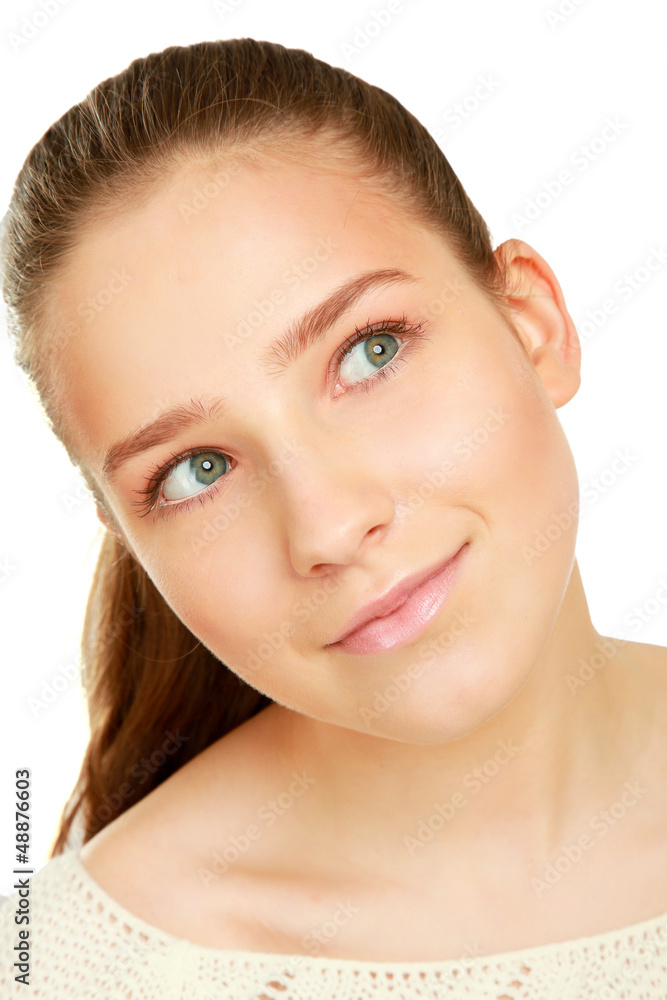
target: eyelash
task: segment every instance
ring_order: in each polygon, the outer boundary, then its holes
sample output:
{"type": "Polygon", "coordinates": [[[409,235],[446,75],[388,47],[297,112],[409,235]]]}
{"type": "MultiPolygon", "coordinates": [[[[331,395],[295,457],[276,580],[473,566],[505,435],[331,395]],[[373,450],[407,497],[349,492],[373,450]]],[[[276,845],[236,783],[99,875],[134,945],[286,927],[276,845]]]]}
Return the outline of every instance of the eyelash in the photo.
{"type": "MultiPolygon", "coordinates": [[[[364,390],[368,392],[380,382],[392,377],[399,365],[405,361],[405,355],[415,345],[415,341],[428,339],[422,331],[424,323],[408,324],[405,314],[398,320],[386,320],[360,329],[355,326],[355,331],[337,350],[329,368],[329,378],[336,372],[344,356],[357,344],[380,333],[387,332],[406,338],[391,361],[371,375],[346,389],[346,393],[364,390]]],[[[204,490],[180,501],[174,501],[161,505],[157,504],[161,488],[171,471],[185,460],[206,451],[217,451],[217,449],[199,447],[171,454],[167,462],[154,468],[149,475],[146,488],[134,492],[146,496],[144,500],[131,502],[133,506],[139,509],[143,517],[154,511],[154,522],[157,517],[164,518],[179,511],[190,509],[197,501],[202,505],[218,493],[219,485],[227,476],[221,477],[204,490]]]]}

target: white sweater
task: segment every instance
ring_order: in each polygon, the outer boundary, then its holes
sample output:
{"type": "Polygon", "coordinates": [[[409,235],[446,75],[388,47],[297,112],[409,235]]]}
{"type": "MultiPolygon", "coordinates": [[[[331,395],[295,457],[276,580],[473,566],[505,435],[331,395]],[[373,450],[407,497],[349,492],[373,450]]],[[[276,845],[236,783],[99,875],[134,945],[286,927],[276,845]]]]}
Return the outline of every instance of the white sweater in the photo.
{"type": "Polygon", "coordinates": [[[622,929],[587,937],[493,955],[425,962],[379,962],[221,949],[194,944],[149,925],[120,906],[94,881],[80,861],[78,849],[56,856],[29,880],[30,925],[14,923],[20,894],[17,889],[0,908],[0,997],[5,1000],[21,997],[36,1000],[305,1000],[483,1000],[667,1000],[667,914],[622,929]],[[29,987],[15,981],[20,929],[29,926],[29,987]]]}

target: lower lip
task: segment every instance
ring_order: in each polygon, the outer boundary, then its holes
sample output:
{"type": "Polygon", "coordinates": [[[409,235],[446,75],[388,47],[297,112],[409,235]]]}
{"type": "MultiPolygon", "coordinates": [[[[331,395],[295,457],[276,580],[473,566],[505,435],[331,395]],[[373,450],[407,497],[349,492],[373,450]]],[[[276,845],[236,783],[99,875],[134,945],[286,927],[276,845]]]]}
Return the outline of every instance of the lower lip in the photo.
{"type": "Polygon", "coordinates": [[[389,615],[372,620],[352,633],[348,637],[333,644],[333,648],[356,654],[370,654],[398,648],[423,633],[442,606],[455,583],[458,570],[469,547],[467,542],[448,563],[434,576],[419,586],[401,606],[389,615]]]}

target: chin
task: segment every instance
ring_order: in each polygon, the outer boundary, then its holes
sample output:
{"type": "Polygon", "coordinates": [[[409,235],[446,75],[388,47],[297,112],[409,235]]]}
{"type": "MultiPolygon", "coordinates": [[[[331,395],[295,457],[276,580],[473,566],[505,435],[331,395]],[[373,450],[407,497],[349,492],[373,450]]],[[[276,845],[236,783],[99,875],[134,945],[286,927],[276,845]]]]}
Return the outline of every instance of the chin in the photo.
{"type": "Polygon", "coordinates": [[[392,671],[385,683],[369,697],[359,699],[353,711],[346,705],[347,721],[340,720],[340,724],[379,737],[417,745],[443,744],[464,738],[482,727],[509,705],[522,689],[534,669],[535,659],[526,656],[525,646],[522,658],[515,654],[519,650],[507,649],[501,658],[472,640],[460,644],[449,655],[442,654],[423,669],[418,676],[410,677],[406,671],[392,671]]]}

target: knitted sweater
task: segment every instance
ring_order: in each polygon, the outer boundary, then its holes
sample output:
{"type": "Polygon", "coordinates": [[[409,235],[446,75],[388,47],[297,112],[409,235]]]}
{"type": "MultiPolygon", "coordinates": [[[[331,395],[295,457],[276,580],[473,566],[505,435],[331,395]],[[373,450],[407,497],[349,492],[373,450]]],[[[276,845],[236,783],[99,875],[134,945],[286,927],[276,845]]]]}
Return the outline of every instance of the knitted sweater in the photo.
{"type": "Polygon", "coordinates": [[[78,849],[54,857],[29,880],[29,924],[14,922],[20,903],[19,889],[0,907],[0,997],[4,1000],[29,997],[38,1000],[245,1000],[438,1000],[628,1000],[667,1000],[667,914],[624,928],[592,936],[499,954],[437,961],[383,962],[233,950],[197,945],[149,925],[120,906],[92,878],[80,861],[78,849]],[[19,963],[26,938],[19,940],[19,931],[29,928],[29,989],[15,979],[23,971],[19,963]]]}

